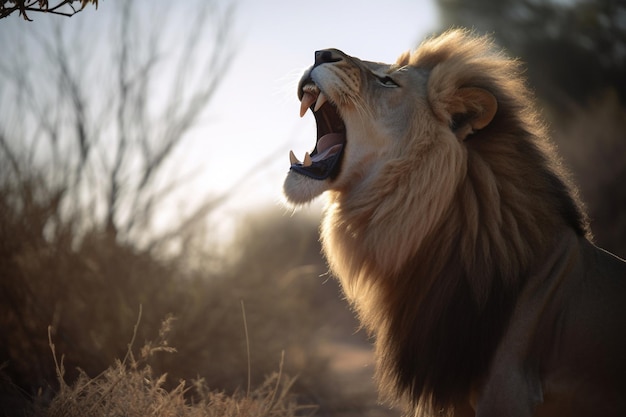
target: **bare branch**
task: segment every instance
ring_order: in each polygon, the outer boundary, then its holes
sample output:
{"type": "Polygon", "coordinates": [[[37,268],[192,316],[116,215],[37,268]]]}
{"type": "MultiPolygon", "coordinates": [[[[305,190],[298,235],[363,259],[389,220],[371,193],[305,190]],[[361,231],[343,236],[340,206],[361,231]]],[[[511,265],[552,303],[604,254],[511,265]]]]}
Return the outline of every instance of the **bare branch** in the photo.
{"type": "Polygon", "coordinates": [[[59,26],[57,27],[56,42],[54,50],[54,57],[60,73],[60,87],[66,89],[69,96],[71,106],[71,113],[74,117],[73,127],[75,130],[78,152],[78,164],[75,169],[74,180],[79,182],[83,170],[87,163],[91,146],[91,142],[87,136],[86,117],[87,105],[79,81],[78,75],[73,73],[69,65],[69,59],[63,44],[59,26]]]}
{"type": "MultiPolygon", "coordinates": [[[[174,201],[179,189],[189,182],[189,169],[179,173],[170,162],[177,148],[185,141],[212,97],[231,58],[229,31],[232,8],[225,8],[218,0],[204,1],[186,3],[187,13],[180,15],[180,9],[150,9],[154,15],[144,21],[144,9],[134,1],[120,1],[112,16],[114,20],[103,50],[85,46],[81,32],[70,32],[69,25],[57,25],[52,37],[49,28],[29,32],[24,42],[32,41],[29,48],[13,48],[5,61],[0,63],[0,74],[10,74],[11,91],[22,97],[18,111],[28,116],[19,123],[32,140],[17,135],[13,144],[5,134],[0,142],[0,153],[31,146],[29,170],[41,170],[49,184],[64,185],[67,189],[61,196],[59,224],[75,219],[74,232],[87,233],[91,228],[106,232],[116,240],[138,245],[159,240],[154,229],[156,216],[164,205],[174,201]],[[177,16],[190,19],[182,27],[170,19],[177,16]]],[[[225,200],[225,196],[198,203],[181,222],[181,226],[172,225],[172,230],[189,229],[225,200]]],[[[11,164],[5,155],[7,169],[8,173],[11,164]]],[[[25,169],[20,160],[14,166],[25,169]]],[[[171,239],[173,235],[165,234],[160,238],[171,239]]],[[[9,116],[0,114],[0,122],[9,116]]]]}
{"type": "Polygon", "coordinates": [[[268,162],[274,160],[278,154],[283,152],[284,146],[279,146],[272,152],[252,166],[231,186],[229,190],[218,195],[208,200],[176,225],[150,241],[148,245],[149,250],[154,250],[167,243],[175,237],[182,236],[209,214],[220,207],[227,202],[230,198],[234,196],[236,191],[245,185],[252,176],[251,174],[257,171],[268,164],[268,162]]]}
{"type": "Polygon", "coordinates": [[[11,148],[9,144],[5,135],[0,130],[0,149],[8,162],[14,175],[19,179],[21,176],[21,170],[20,165],[16,156],[14,152],[11,148]]]}
{"type": "Polygon", "coordinates": [[[28,17],[27,12],[38,12],[63,16],[70,17],[83,10],[87,4],[91,3],[98,7],[98,0],[64,0],[50,8],[47,0],[35,0],[31,1],[21,0],[0,0],[0,19],[7,17],[14,12],[19,11],[19,15],[28,21],[33,21],[28,17]],[[73,2],[81,1],[81,6],[78,10],[73,6],[73,2]],[[58,10],[65,6],[70,7],[71,11],[66,12],[58,10]],[[15,6],[7,6],[7,4],[12,4],[15,6]]]}

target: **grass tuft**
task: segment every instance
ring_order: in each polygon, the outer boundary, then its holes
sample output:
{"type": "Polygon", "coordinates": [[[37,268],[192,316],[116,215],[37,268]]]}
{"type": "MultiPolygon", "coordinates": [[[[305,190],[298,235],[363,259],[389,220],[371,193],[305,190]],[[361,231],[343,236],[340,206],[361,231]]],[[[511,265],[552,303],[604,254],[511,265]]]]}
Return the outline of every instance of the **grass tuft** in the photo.
{"type": "Polygon", "coordinates": [[[115,360],[114,364],[93,379],[80,369],[79,376],[70,384],[66,383],[63,356],[59,361],[50,330],[49,343],[54,360],[60,390],[48,406],[37,414],[46,417],[81,417],[85,416],[102,417],[172,417],[289,417],[313,415],[318,407],[309,405],[300,405],[291,390],[296,379],[283,374],[284,355],[277,371],[266,377],[263,383],[254,390],[249,389],[245,392],[237,391],[232,395],[210,389],[203,378],[192,380],[190,384],[181,379],[173,388],[166,388],[167,374],[155,375],[147,360],[157,352],[176,353],[175,349],[168,344],[167,335],[172,327],[172,318],[168,317],[162,323],[158,339],[148,342],[139,350],[138,357],[132,352],[141,316],[141,311],[126,355],[123,360],[115,360]]]}

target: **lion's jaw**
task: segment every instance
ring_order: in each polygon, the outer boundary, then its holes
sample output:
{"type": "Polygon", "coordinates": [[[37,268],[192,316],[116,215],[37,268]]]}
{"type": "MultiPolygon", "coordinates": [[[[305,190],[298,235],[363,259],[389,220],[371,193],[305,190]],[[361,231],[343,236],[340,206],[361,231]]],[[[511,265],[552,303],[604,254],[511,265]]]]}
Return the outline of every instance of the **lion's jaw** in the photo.
{"type": "Polygon", "coordinates": [[[397,66],[362,61],[336,50],[317,51],[315,65],[305,72],[300,81],[298,92],[301,103],[301,116],[309,109],[314,113],[317,124],[317,139],[314,151],[306,154],[302,162],[291,153],[290,157],[291,167],[284,184],[284,193],[289,202],[297,205],[309,202],[327,190],[350,190],[359,182],[375,174],[383,164],[403,148],[399,142],[406,138],[406,120],[413,118],[414,100],[419,99],[417,90],[401,89],[391,76],[398,79],[411,77],[426,78],[412,68],[406,68],[399,72],[397,66]]]}

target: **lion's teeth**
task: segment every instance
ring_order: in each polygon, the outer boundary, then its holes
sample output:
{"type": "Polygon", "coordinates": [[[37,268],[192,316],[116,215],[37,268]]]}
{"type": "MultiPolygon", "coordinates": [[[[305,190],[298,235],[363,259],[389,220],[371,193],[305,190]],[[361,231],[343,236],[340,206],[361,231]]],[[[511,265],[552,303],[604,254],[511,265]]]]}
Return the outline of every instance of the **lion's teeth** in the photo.
{"type": "Polygon", "coordinates": [[[314,112],[317,112],[327,101],[327,99],[325,95],[321,92],[320,92],[317,98],[317,100],[314,108],[314,112]]]}
{"type": "Polygon", "coordinates": [[[302,165],[305,167],[311,166],[312,165],[312,161],[310,156],[308,152],[305,153],[304,161],[302,165]]]}
{"type": "Polygon", "coordinates": [[[293,152],[294,151],[290,151],[290,152],[289,156],[291,165],[297,164],[301,164],[301,163],[297,158],[293,152]]]}
{"type": "Polygon", "coordinates": [[[300,113],[300,117],[304,116],[306,112],[316,100],[316,97],[312,94],[308,92],[304,92],[301,101],[300,113]]]}

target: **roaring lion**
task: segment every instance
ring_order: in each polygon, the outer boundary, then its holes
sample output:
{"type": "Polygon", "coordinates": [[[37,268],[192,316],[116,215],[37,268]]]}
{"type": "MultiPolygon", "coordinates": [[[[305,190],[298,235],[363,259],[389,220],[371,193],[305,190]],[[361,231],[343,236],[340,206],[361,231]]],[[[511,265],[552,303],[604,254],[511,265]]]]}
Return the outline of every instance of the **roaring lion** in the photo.
{"type": "Polygon", "coordinates": [[[325,191],[328,197],[321,233],[325,256],[364,325],[376,336],[377,380],[389,399],[407,399],[416,415],[484,416],[626,416],[626,262],[592,245],[587,219],[572,185],[555,155],[520,73],[520,63],[505,56],[489,38],[455,29],[425,41],[417,50],[403,54],[393,65],[360,60],[333,49],[315,52],[315,64],[305,72],[298,87],[302,116],[311,108],[317,123],[316,148],[301,161],[291,152],[291,167],[283,187],[287,200],[296,205],[307,203],[325,191]]]}

